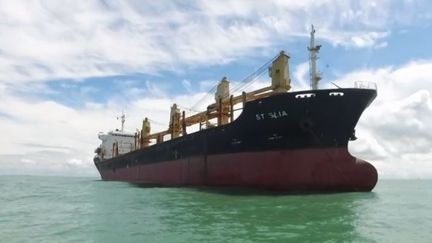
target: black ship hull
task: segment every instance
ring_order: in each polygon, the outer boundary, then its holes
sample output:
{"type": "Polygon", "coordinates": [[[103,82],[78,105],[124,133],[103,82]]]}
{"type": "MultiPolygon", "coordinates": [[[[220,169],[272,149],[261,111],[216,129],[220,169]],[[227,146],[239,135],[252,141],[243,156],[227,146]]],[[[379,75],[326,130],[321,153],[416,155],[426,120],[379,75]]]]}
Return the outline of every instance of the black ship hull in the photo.
{"type": "Polygon", "coordinates": [[[371,191],[377,182],[377,171],[372,165],[349,154],[347,147],[349,140],[355,138],[354,129],[362,113],[377,95],[375,89],[332,89],[283,93],[247,102],[242,113],[236,120],[228,124],[203,130],[109,159],[95,162],[103,180],[117,180],[143,184],[170,186],[224,186],[247,187],[293,191],[371,191]]]}

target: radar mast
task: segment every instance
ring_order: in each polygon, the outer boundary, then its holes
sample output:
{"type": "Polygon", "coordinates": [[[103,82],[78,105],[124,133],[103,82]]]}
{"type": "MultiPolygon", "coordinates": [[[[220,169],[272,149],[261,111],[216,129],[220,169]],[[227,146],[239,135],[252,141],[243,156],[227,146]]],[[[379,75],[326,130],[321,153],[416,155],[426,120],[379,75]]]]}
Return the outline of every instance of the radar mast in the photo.
{"type": "Polygon", "coordinates": [[[124,111],[122,111],[122,115],[119,117],[117,117],[117,119],[121,119],[121,130],[119,131],[124,132],[124,130],[125,116],[124,111]]]}

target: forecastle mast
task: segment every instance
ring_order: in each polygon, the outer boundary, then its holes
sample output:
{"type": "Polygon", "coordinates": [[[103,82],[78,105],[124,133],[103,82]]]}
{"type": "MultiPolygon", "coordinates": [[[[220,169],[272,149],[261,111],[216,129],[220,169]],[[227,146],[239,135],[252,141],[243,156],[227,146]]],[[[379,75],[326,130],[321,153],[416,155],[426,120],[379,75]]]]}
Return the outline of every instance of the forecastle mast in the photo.
{"type": "Polygon", "coordinates": [[[308,48],[309,53],[310,53],[309,57],[310,73],[310,81],[311,89],[313,90],[317,90],[318,88],[318,84],[319,82],[322,78],[318,71],[317,70],[317,66],[318,54],[321,47],[321,45],[315,45],[315,30],[313,25],[311,25],[310,40],[310,45],[308,48]]]}

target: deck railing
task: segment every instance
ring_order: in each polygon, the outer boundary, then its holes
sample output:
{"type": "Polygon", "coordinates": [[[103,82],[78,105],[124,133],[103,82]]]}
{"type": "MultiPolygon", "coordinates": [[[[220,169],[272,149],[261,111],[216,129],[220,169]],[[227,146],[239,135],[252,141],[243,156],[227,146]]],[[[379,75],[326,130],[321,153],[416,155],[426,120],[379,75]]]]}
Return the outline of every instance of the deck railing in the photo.
{"type": "Polygon", "coordinates": [[[372,89],[377,90],[377,84],[373,82],[365,81],[356,81],[355,84],[355,88],[366,89],[372,89]]]}

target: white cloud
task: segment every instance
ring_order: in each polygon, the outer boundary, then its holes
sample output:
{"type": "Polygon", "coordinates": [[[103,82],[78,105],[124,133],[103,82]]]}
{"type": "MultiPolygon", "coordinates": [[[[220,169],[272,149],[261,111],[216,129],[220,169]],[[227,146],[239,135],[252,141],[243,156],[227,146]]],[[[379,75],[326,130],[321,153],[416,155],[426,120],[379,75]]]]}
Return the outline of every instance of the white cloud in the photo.
{"type": "Polygon", "coordinates": [[[432,75],[428,71],[432,66],[432,61],[422,61],[409,63],[398,68],[390,67],[380,69],[359,71],[347,74],[335,82],[346,88],[356,80],[369,80],[378,83],[378,97],[364,113],[357,127],[357,134],[358,140],[350,144],[351,151],[355,154],[376,163],[383,177],[407,177],[411,176],[422,177],[432,177],[432,102],[431,94],[432,88],[432,75]]]}
{"type": "Polygon", "coordinates": [[[340,43],[339,41],[335,41],[335,45],[341,44],[341,45],[357,47],[361,48],[364,47],[368,47],[372,46],[378,48],[382,48],[386,46],[387,46],[387,42],[381,40],[384,39],[390,35],[389,31],[386,32],[370,32],[355,34],[349,33],[351,34],[344,34],[346,35],[341,38],[340,43]],[[351,36],[348,40],[347,36],[351,36]]]}
{"type": "Polygon", "coordinates": [[[321,37],[336,45],[340,45],[361,48],[374,46],[385,47],[389,26],[395,23],[407,25],[413,23],[423,10],[419,4],[395,3],[391,1],[368,2],[348,1],[283,1],[261,2],[239,1],[194,1],[183,3],[162,1],[150,2],[133,1],[111,2],[92,0],[85,3],[70,1],[39,1],[0,1],[0,34],[0,80],[14,86],[17,81],[34,82],[38,80],[49,80],[61,78],[78,79],[88,77],[103,76],[136,72],[154,73],[163,70],[178,70],[180,66],[195,65],[214,65],[228,62],[241,56],[258,55],[260,49],[296,36],[306,36],[310,23],[317,23],[321,37]]]}
{"type": "Polygon", "coordinates": [[[292,82],[296,82],[296,85],[292,85],[293,90],[304,90],[310,88],[309,68],[309,64],[308,62],[304,62],[304,63],[299,64],[295,69],[291,78],[292,80],[292,82]]]}

